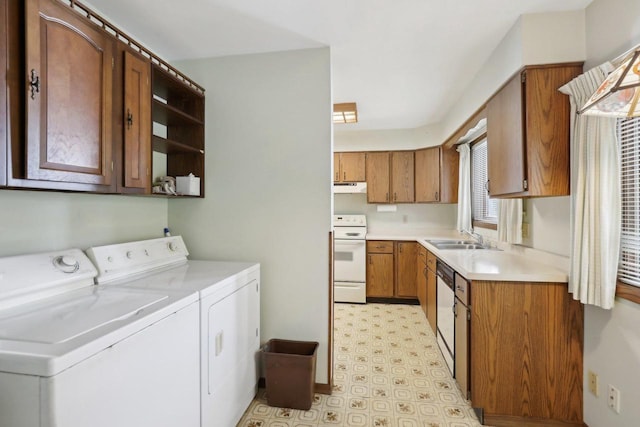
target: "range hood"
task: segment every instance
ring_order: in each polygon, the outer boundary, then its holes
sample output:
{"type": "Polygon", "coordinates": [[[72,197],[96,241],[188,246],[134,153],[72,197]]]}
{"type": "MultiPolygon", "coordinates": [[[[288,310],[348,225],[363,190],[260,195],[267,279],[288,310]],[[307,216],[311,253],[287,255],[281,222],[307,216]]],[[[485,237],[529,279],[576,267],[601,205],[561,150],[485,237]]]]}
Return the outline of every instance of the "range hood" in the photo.
{"type": "Polygon", "coordinates": [[[360,193],[365,194],[366,192],[367,186],[366,182],[354,182],[350,183],[333,183],[333,190],[334,194],[341,193],[360,193]]]}

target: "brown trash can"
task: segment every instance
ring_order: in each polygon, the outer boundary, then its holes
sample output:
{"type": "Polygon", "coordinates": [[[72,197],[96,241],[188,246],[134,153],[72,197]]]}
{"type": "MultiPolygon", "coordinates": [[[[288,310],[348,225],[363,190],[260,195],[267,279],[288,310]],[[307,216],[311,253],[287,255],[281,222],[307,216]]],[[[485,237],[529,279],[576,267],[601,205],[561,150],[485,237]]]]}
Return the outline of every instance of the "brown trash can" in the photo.
{"type": "Polygon", "coordinates": [[[263,348],[263,357],[267,398],[267,402],[269,406],[306,410],[310,410],[314,397],[315,376],[316,370],[316,354],[319,343],[276,339],[270,339],[263,348]]]}

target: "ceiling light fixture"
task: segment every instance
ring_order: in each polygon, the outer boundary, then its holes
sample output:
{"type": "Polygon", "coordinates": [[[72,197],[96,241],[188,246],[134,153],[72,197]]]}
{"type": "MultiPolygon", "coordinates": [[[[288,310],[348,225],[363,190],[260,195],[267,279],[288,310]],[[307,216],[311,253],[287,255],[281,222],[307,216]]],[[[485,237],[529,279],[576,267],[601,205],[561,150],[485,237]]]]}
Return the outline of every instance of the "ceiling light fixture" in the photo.
{"type": "Polygon", "coordinates": [[[358,123],[358,118],[356,105],[355,101],[351,103],[341,103],[333,105],[333,124],[346,123],[358,123]]]}
{"type": "Polygon", "coordinates": [[[624,55],[621,65],[612,72],[608,76],[579,112],[580,114],[600,116],[617,117],[640,117],[640,109],[638,105],[640,98],[640,45],[624,55]]]}

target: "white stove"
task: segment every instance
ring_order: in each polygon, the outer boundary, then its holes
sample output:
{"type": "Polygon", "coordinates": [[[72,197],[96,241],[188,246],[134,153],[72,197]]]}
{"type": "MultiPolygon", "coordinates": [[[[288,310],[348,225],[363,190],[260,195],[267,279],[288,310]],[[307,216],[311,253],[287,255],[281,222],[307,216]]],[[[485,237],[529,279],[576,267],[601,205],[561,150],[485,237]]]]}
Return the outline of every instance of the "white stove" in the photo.
{"type": "Polygon", "coordinates": [[[334,215],[333,219],[334,231],[334,302],[343,302],[366,303],[366,229],[366,215],[334,215]]]}
{"type": "Polygon", "coordinates": [[[256,263],[186,260],[188,252],[180,236],[90,248],[87,253],[99,270],[97,282],[101,284],[112,284],[132,290],[144,290],[148,292],[197,292],[199,301],[199,323],[194,329],[200,333],[199,364],[200,380],[199,391],[201,427],[235,426],[256,394],[258,378],[257,356],[260,346],[260,265],[256,263]],[[131,276],[129,272],[145,271],[157,268],[156,273],[131,276]],[[166,259],[156,267],[158,257],[166,259]]]}
{"type": "Polygon", "coordinates": [[[199,426],[199,375],[198,294],[192,290],[137,289],[119,286],[94,286],[94,277],[98,274],[90,261],[78,248],[63,251],[4,258],[0,258],[0,425],[15,427],[82,427],[199,426]]]}

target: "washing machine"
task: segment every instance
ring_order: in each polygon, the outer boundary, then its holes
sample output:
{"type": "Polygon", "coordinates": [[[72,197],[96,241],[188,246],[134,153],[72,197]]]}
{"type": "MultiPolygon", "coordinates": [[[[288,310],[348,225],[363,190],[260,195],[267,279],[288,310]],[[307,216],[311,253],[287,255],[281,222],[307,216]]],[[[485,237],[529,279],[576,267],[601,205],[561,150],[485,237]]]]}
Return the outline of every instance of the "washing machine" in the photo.
{"type": "Polygon", "coordinates": [[[199,309],[197,292],[184,290],[136,289],[127,287],[94,285],[97,269],[80,249],[71,249],[52,252],[0,258],[0,426],[15,427],[152,427],[199,426],[199,309]]]}
{"type": "Polygon", "coordinates": [[[174,291],[197,292],[199,297],[200,369],[200,414],[202,427],[232,427],[236,425],[257,392],[260,342],[260,264],[252,262],[241,262],[185,260],[189,252],[180,236],[162,238],[96,247],[87,250],[87,254],[98,268],[97,282],[101,285],[114,285],[157,292],[174,291]],[[167,269],[163,267],[153,274],[135,278],[121,272],[135,270],[134,264],[143,264],[148,257],[175,259],[174,266],[167,269]]]}

